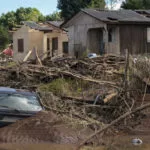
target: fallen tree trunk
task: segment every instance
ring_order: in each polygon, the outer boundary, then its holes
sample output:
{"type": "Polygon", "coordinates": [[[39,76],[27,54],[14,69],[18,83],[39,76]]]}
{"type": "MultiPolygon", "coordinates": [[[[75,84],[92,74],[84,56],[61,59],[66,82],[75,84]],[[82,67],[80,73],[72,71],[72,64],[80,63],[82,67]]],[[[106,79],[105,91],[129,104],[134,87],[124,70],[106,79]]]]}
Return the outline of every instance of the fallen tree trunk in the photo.
{"type": "Polygon", "coordinates": [[[85,140],[80,143],[79,144],[76,149],[77,150],[78,150],[88,141],[98,134],[99,134],[106,130],[120,121],[124,119],[130,115],[137,112],[138,111],[140,111],[149,107],[150,107],[150,103],[143,105],[139,107],[132,111],[127,112],[116,119],[109,124],[107,125],[102,129],[101,129],[87,137],[85,140]]]}
{"type": "Polygon", "coordinates": [[[106,81],[98,80],[91,78],[89,78],[85,76],[79,74],[71,73],[72,72],[58,70],[58,72],[64,75],[66,75],[76,78],[87,81],[100,84],[108,84],[113,87],[119,89],[117,88],[121,89],[118,87],[117,87],[115,82],[106,81]]]}

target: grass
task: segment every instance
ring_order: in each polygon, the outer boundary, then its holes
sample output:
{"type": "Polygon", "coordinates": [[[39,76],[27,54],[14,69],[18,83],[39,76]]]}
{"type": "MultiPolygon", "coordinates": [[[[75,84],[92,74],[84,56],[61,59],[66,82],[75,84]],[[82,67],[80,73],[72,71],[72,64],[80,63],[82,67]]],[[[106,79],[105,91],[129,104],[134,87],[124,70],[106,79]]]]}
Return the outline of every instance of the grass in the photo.
{"type": "Polygon", "coordinates": [[[83,91],[86,91],[89,87],[90,86],[89,82],[80,80],[70,79],[59,78],[57,79],[56,79],[49,83],[45,84],[40,84],[39,86],[39,90],[42,91],[47,92],[51,92],[58,96],[81,96],[83,91]]]}
{"type": "Polygon", "coordinates": [[[7,62],[7,66],[8,68],[11,67],[9,68],[17,66],[16,62],[7,62]]]}
{"type": "Polygon", "coordinates": [[[69,88],[71,88],[69,84],[66,80],[62,78],[60,78],[53,80],[53,81],[47,84],[41,84],[39,87],[40,91],[48,92],[52,92],[56,95],[61,96],[70,95],[71,89],[69,88]]]}

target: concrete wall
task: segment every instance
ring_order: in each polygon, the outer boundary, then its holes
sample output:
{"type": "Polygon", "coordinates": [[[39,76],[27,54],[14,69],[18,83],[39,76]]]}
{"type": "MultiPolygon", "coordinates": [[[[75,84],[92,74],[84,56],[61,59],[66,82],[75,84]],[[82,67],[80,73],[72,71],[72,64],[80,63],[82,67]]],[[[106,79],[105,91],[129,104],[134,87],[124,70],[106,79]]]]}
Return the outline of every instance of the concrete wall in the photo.
{"type": "MultiPolygon", "coordinates": [[[[33,50],[35,47],[37,50],[39,55],[43,53],[43,32],[37,31],[39,30],[30,29],[30,28],[26,26],[22,26],[20,29],[13,34],[13,46],[14,54],[13,59],[16,61],[22,61],[30,50],[33,50]],[[24,52],[18,52],[18,39],[23,39],[24,41],[24,52]]],[[[31,58],[35,58],[35,53],[34,50],[31,56],[31,58]]]]}
{"type": "MultiPolygon", "coordinates": [[[[46,36],[46,40],[45,38],[46,42],[48,37],[49,38],[50,44],[50,48],[51,52],[50,50],[50,56],[52,56],[52,38],[54,38],[58,37],[58,49],[59,50],[55,51],[55,56],[58,55],[62,55],[63,53],[63,42],[68,42],[68,37],[66,32],[57,30],[53,30],[51,33],[47,33],[46,36]]],[[[43,44],[46,45],[46,49],[47,48],[47,44],[43,44]]]]}
{"type": "Polygon", "coordinates": [[[34,49],[36,48],[39,56],[43,54],[43,43],[44,45],[43,41],[44,33],[40,31],[32,29],[30,29],[29,32],[29,40],[28,38],[29,42],[29,46],[27,52],[30,50],[33,50],[32,57],[34,60],[36,57],[34,49]]]}
{"type": "MultiPolygon", "coordinates": [[[[36,48],[39,56],[40,56],[44,53],[47,52],[47,38],[51,39],[50,40],[50,50],[52,50],[52,38],[58,37],[58,50],[56,54],[57,55],[59,55],[63,53],[63,47],[62,43],[68,41],[67,33],[61,30],[53,30],[52,32],[46,33],[43,32],[38,30],[31,29],[28,27],[23,25],[22,27],[13,34],[13,41],[14,57],[13,57],[15,61],[22,61],[30,50],[34,50],[33,51],[30,57],[30,58],[34,59],[36,58],[34,49],[36,48]],[[18,52],[18,39],[23,39],[24,41],[24,52],[18,52]]],[[[51,52],[50,53],[51,55],[51,52]]]]}
{"type": "Polygon", "coordinates": [[[29,45],[29,39],[28,41],[29,37],[29,33],[28,35],[29,29],[27,26],[23,26],[13,34],[13,48],[14,54],[13,59],[17,61],[23,60],[23,59],[27,53],[29,45]],[[18,50],[18,39],[24,39],[24,51],[23,53],[19,53],[18,50]]]}

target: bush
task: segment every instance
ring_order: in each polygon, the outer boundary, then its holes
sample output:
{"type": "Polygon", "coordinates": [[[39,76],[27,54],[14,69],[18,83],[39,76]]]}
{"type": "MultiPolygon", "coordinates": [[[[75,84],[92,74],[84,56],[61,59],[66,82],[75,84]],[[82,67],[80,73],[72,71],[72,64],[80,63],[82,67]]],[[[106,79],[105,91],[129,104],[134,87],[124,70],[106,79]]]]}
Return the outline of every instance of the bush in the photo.
{"type": "Polygon", "coordinates": [[[6,28],[2,26],[0,26],[0,50],[3,50],[5,47],[6,49],[6,47],[9,42],[9,37],[8,32],[6,28]]]}

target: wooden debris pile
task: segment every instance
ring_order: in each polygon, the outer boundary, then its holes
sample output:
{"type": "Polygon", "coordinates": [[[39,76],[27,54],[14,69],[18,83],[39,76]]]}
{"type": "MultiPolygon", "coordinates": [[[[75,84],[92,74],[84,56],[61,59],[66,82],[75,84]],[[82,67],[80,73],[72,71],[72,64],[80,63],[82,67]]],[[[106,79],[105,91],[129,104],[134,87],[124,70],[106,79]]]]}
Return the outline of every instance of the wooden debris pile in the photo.
{"type": "Polygon", "coordinates": [[[107,56],[105,57],[99,57],[92,59],[87,58],[80,60],[68,57],[66,58],[61,58],[54,60],[45,60],[43,61],[43,65],[39,65],[33,64],[23,63],[21,64],[17,63],[14,65],[1,65],[0,68],[1,73],[7,78],[7,81],[12,81],[25,83],[24,81],[26,81],[26,83],[37,84],[41,83],[42,82],[50,82],[54,79],[61,77],[68,78],[75,78],[97,83],[106,83],[110,84],[108,80],[110,80],[110,83],[114,84],[116,83],[111,82],[114,78],[118,80],[115,81],[119,81],[118,75],[116,72],[121,68],[119,64],[124,64],[124,59],[119,57],[111,56],[107,56]]]}
{"type": "MultiPolygon", "coordinates": [[[[115,56],[108,55],[90,59],[86,58],[77,60],[78,59],[67,57],[59,58],[50,60],[46,59],[38,64],[25,63],[17,63],[11,64],[11,63],[0,65],[1,76],[0,81],[2,86],[8,86],[16,88],[32,87],[37,89],[41,84],[46,84],[51,83],[59,79],[71,80],[73,84],[73,87],[69,87],[74,93],[74,95],[65,95],[56,95],[51,91],[48,93],[45,92],[41,93],[42,101],[43,106],[48,110],[50,110],[58,114],[67,120],[66,122],[71,124],[72,126],[76,126],[76,124],[86,126],[93,130],[93,134],[79,144],[79,147],[84,144],[96,135],[106,130],[114,125],[119,124],[121,120],[129,121],[133,118],[132,113],[135,117],[135,113],[144,109],[150,106],[150,104],[135,108],[135,100],[132,94],[132,90],[129,86],[128,80],[129,76],[128,65],[128,58],[119,57],[115,56]],[[86,87],[82,88],[79,85],[77,89],[74,84],[78,85],[83,84],[82,80],[86,83],[86,87]]],[[[58,85],[55,86],[60,86],[60,80],[57,81],[58,85]]]]}
{"type": "Polygon", "coordinates": [[[107,77],[106,80],[109,76],[113,76],[115,72],[117,72],[121,67],[121,65],[124,65],[125,61],[124,57],[119,57],[111,55],[107,55],[105,56],[101,56],[94,58],[91,59],[87,58],[77,60],[73,58],[68,57],[66,58],[61,58],[54,60],[45,60],[44,63],[47,66],[56,67],[60,68],[60,67],[70,71],[74,73],[78,73],[82,75],[91,76],[92,78],[99,79],[105,79],[105,77],[107,77]]]}
{"type": "MultiPolygon", "coordinates": [[[[7,86],[15,88],[25,88],[38,89],[41,83],[46,84],[50,83],[58,79],[72,80],[75,82],[71,82],[77,86],[83,83],[80,81],[84,81],[86,83],[86,87],[74,87],[75,85],[69,86],[72,91],[71,94],[65,92],[65,94],[61,94],[61,90],[59,91],[60,95],[56,95],[62,100],[74,101],[76,103],[75,106],[79,101],[81,107],[81,103],[85,103],[87,104],[86,108],[87,112],[97,113],[96,115],[97,117],[102,114],[106,114],[104,116],[112,119],[115,118],[126,111],[130,107],[126,101],[124,88],[123,84],[124,76],[124,69],[122,69],[125,63],[125,58],[109,55],[105,56],[101,56],[96,58],[90,59],[89,58],[79,59],[79,60],[74,58],[66,57],[50,60],[45,60],[41,63],[39,65],[35,64],[27,63],[20,63],[4,65],[0,66],[0,70],[4,77],[1,81],[1,86],[7,86]],[[95,105],[99,104],[106,105],[99,108],[95,105]]],[[[70,109],[68,102],[67,104],[68,109],[70,109]]],[[[56,107],[59,111],[60,106],[56,107]]],[[[63,106],[64,102],[62,101],[61,105],[63,106]]],[[[80,107],[76,107],[77,109],[80,107]]]]}

